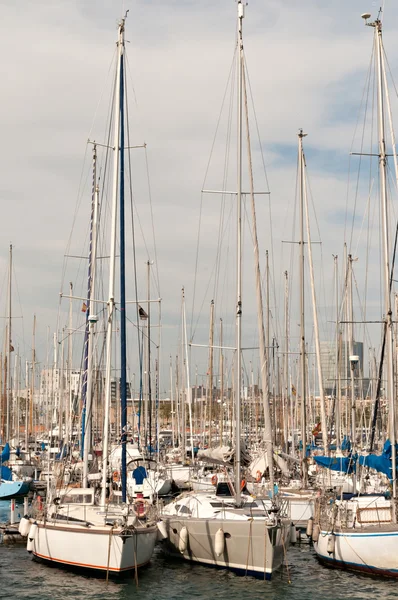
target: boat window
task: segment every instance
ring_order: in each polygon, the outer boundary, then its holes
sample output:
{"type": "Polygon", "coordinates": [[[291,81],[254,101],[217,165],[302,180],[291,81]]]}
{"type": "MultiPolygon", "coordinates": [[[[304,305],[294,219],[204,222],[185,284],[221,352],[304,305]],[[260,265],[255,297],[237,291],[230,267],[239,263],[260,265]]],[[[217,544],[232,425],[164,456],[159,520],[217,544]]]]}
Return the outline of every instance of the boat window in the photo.
{"type": "Polygon", "coordinates": [[[66,495],[62,497],[61,502],[61,504],[92,504],[93,498],[91,494],[72,494],[74,495],[69,494],[71,495],[66,495]]]}
{"type": "Polygon", "coordinates": [[[181,514],[191,514],[191,511],[187,506],[181,505],[179,512],[181,514]]]}

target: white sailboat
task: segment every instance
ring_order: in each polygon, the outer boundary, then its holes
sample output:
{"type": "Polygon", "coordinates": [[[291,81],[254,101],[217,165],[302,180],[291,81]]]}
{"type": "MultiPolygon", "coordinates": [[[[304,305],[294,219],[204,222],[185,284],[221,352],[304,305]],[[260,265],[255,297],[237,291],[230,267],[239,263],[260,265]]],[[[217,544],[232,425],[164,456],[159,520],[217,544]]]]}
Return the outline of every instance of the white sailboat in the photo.
{"type": "MultiPolygon", "coordinates": [[[[160,527],[169,551],[190,561],[229,569],[239,573],[270,579],[273,572],[282,565],[290,534],[290,522],[277,504],[273,496],[267,500],[255,499],[241,488],[242,477],[241,418],[241,396],[242,302],[242,130],[244,78],[244,63],[242,29],[244,14],[244,4],[238,0],[238,34],[237,38],[238,78],[238,159],[237,188],[237,294],[236,298],[235,409],[235,446],[231,465],[231,452],[226,460],[221,449],[210,451],[213,464],[223,465],[227,469],[233,467],[234,477],[224,482],[218,482],[212,492],[208,490],[182,495],[165,507],[162,513],[163,522],[160,527]]],[[[260,272],[258,262],[256,262],[257,293],[260,345],[261,372],[265,373],[264,330],[261,308],[261,285],[258,277],[260,272]]],[[[265,425],[264,441],[272,465],[272,440],[268,399],[265,395],[264,405],[265,425]]],[[[256,257],[258,255],[258,247],[255,242],[256,257]]],[[[252,185],[251,193],[252,199],[254,194],[252,185]]],[[[254,221],[253,228],[257,240],[254,221]]]]}
{"type": "MultiPolygon", "coordinates": [[[[86,434],[83,459],[83,487],[67,487],[52,492],[47,506],[39,504],[30,522],[24,519],[19,530],[28,536],[27,549],[36,558],[54,565],[88,569],[109,574],[117,574],[137,568],[148,563],[152,556],[157,536],[156,520],[152,516],[152,509],[143,498],[131,504],[127,503],[126,488],[126,449],[127,435],[125,402],[126,398],[126,357],[125,332],[124,267],[124,194],[123,190],[124,154],[124,60],[125,44],[124,40],[125,22],[124,17],[119,24],[118,41],[118,56],[114,103],[114,163],[110,271],[107,329],[107,343],[102,472],[92,474],[88,472],[89,439],[91,408],[85,411],[84,430],[86,434]],[[111,473],[109,463],[109,422],[111,387],[111,368],[115,305],[115,287],[117,220],[119,211],[120,221],[121,327],[121,352],[122,446],[121,465],[122,495],[114,494],[114,499],[110,498],[109,480],[111,473]],[[101,497],[97,500],[95,484],[101,485],[101,497]]],[[[89,308],[88,325],[91,332],[96,322],[92,291],[94,277],[89,278],[89,308]]],[[[95,267],[95,253],[90,245],[90,256],[93,261],[91,275],[95,267]]],[[[97,186],[94,180],[92,201],[96,203],[97,186]]],[[[86,400],[89,404],[91,398],[89,389],[86,400]]]]}
{"type": "MultiPolygon", "coordinates": [[[[387,194],[387,157],[385,123],[385,106],[391,122],[390,102],[386,82],[384,49],[382,39],[382,23],[379,15],[373,22],[367,22],[371,15],[367,13],[361,16],[366,20],[366,24],[374,29],[374,47],[377,77],[378,117],[378,146],[380,189],[380,208],[382,224],[383,270],[385,335],[387,382],[387,398],[389,402],[389,441],[385,447],[381,458],[385,459],[384,472],[389,475],[392,486],[392,498],[387,498],[383,495],[372,495],[356,496],[349,500],[324,496],[319,499],[316,509],[312,534],[315,552],[320,560],[327,565],[381,576],[398,577],[398,530],[396,504],[395,397],[393,343],[393,328],[391,308],[391,267],[389,237],[388,232],[389,216],[387,194]]],[[[368,455],[359,458],[359,463],[375,466],[368,455]]],[[[391,134],[395,167],[397,164],[394,135],[391,134]]]]}

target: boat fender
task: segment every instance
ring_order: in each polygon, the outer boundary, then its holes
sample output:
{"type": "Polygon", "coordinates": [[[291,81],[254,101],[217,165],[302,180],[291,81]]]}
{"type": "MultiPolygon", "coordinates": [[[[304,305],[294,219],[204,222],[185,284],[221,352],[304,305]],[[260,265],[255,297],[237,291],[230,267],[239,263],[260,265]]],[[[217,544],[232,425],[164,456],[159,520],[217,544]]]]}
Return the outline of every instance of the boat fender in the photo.
{"type": "Polygon", "coordinates": [[[296,544],[297,542],[297,530],[294,524],[292,523],[291,522],[290,533],[290,543],[292,544],[296,544]]]}
{"type": "Polygon", "coordinates": [[[312,537],[313,527],[313,517],[310,517],[310,518],[307,523],[307,527],[306,532],[307,535],[310,539],[312,537]]]}
{"type": "Polygon", "coordinates": [[[218,478],[217,475],[214,474],[211,479],[211,482],[213,486],[216,486],[218,482],[218,478]]]}
{"type": "Polygon", "coordinates": [[[167,538],[167,529],[165,521],[159,521],[157,524],[158,531],[157,536],[157,540],[160,541],[161,541],[167,538]]]}
{"type": "Polygon", "coordinates": [[[319,538],[320,531],[320,527],[319,524],[314,524],[313,527],[312,538],[313,542],[317,542],[319,538]]]}
{"type": "Polygon", "coordinates": [[[18,530],[21,536],[26,537],[28,536],[30,529],[31,525],[30,521],[27,517],[23,517],[20,521],[19,525],[18,530]]]}
{"type": "Polygon", "coordinates": [[[182,554],[186,551],[188,544],[188,538],[189,536],[187,528],[183,526],[180,532],[179,539],[179,545],[178,545],[180,553],[182,554]]]}
{"type": "Polygon", "coordinates": [[[142,497],[137,497],[134,501],[132,505],[133,511],[136,516],[140,518],[144,517],[148,514],[150,506],[148,501],[142,497]]]}
{"type": "Polygon", "coordinates": [[[36,536],[38,529],[37,523],[33,523],[30,528],[29,531],[27,545],[27,550],[28,552],[32,552],[34,547],[35,536],[36,536]]]}
{"type": "Polygon", "coordinates": [[[329,555],[332,554],[334,554],[335,550],[335,536],[333,533],[328,536],[327,547],[327,551],[329,555]]]}
{"type": "Polygon", "coordinates": [[[220,556],[223,554],[225,545],[225,541],[224,532],[222,528],[219,528],[216,533],[215,536],[215,552],[216,556],[220,556]]]}

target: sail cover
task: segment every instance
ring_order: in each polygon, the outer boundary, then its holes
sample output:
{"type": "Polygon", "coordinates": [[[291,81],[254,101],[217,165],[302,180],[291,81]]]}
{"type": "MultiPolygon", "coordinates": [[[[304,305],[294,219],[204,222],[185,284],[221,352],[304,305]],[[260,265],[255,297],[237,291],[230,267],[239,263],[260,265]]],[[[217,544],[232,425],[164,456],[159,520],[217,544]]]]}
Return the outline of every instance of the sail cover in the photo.
{"type": "Polygon", "coordinates": [[[392,463],[391,459],[392,455],[392,446],[390,440],[387,440],[384,445],[383,450],[381,455],[371,454],[359,457],[359,464],[372,468],[387,475],[392,482],[392,463]]]}
{"type": "Polygon", "coordinates": [[[337,457],[317,456],[312,457],[318,465],[332,470],[346,473],[350,473],[355,472],[356,466],[356,457],[337,457]]]}
{"type": "MultiPolygon", "coordinates": [[[[227,446],[222,446],[222,447],[199,450],[197,455],[198,459],[211,463],[216,464],[222,464],[228,466],[233,466],[234,464],[235,449],[227,446]]],[[[250,456],[244,446],[241,446],[241,462],[242,466],[247,466],[250,464],[251,460],[250,456]]]]}
{"type": "Polygon", "coordinates": [[[10,456],[10,447],[8,441],[5,445],[3,450],[1,454],[0,461],[1,464],[9,460],[10,456]]]}

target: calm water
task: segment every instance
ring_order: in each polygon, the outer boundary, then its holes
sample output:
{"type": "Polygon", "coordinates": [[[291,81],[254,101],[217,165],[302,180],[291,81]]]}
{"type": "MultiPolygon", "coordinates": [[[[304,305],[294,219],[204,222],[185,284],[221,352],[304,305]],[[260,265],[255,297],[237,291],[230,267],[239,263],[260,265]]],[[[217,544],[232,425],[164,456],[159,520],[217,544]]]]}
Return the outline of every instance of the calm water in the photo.
{"type": "Polygon", "coordinates": [[[0,599],[27,599],[54,600],[79,599],[152,600],[224,599],[233,600],[259,599],[276,600],[342,600],[348,598],[352,600],[389,600],[397,597],[397,582],[390,580],[380,580],[324,568],[317,561],[311,548],[307,544],[290,548],[288,553],[289,577],[285,568],[281,573],[276,574],[271,582],[265,582],[250,578],[240,577],[224,571],[191,564],[166,557],[157,549],[150,566],[139,572],[138,589],[133,576],[119,581],[109,581],[78,575],[61,569],[53,568],[34,562],[23,547],[0,546],[0,599]]]}

